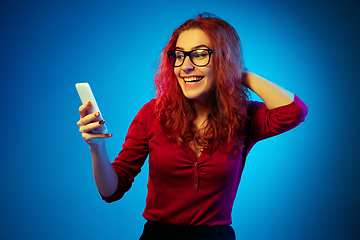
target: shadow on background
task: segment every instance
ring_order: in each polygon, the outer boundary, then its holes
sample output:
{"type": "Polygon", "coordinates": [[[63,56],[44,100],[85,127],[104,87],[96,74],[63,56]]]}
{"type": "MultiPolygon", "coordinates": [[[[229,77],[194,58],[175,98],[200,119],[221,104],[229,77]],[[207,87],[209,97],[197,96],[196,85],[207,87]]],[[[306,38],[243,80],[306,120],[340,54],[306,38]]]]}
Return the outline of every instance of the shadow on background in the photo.
{"type": "Polygon", "coordinates": [[[177,2],[149,1],[125,3],[118,1],[92,1],[0,1],[0,61],[2,125],[0,172],[1,214],[0,239],[139,239],[145,221],[141,216],[145,203],[148,168],[146,164],[129,192],[119,202],[107,204],[101,200],[93,180],[90,154],[78,131],[76,124],[80,102],[74,86],[78,82],[90,82],[113,138],[106,141],[111,160],[120,150],[129,124],[140,108],[154,96],[153,81],[154,72],[160,52],[178,25],[201,12],[207,11],[218,15],[236,28],[242,40],[245,64],[252,71],[289,89],[299,96],[309,106],[309,114],[305,122],[290,132],[258,143],[250,154],[245,168],[233,212],[233,226],[239,239],[358,239],[360,222],[359,165],[358,143],[359,129],[359,77],[357,71],[359,64],[358,32],[360,5],[355,1],[332,2],[324,1],[311,2],[275,0],[271,4],[266,1],[186,1],[177,2]]]}

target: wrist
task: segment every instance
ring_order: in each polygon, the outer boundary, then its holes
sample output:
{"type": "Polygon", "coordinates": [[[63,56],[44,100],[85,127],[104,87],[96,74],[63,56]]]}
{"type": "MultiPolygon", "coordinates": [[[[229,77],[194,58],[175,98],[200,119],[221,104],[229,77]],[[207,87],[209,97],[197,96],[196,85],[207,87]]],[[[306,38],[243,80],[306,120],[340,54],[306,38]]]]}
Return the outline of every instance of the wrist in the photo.
{"type": "Polygon", "coordinates": [[[87,144],[89,144],[89,148],[91,152],[92,153],[93,153],[97,154],[102,152],[105,148],[105,139],[94,139],[89,143],[87,144]]]}

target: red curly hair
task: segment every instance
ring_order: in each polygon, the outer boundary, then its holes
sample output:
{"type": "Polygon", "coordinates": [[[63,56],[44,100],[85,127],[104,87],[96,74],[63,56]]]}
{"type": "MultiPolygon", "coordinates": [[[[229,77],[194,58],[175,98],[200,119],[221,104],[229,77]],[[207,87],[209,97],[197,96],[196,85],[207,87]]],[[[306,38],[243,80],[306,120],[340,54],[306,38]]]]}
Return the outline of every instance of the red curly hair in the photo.
{"type": "Polygon", "coordinates": [[[245,124],[247,119],[248,89],[243,85],[244,67],[242,56],[240,38],[233,27],[225,21],[211,14],[204,13],[197,16],[197,18],[188,20],[177,28],[173,33],[168,43],[164,48],[159,59],[159,65],[155,73],[156,103],[155,112],[165,134],[171,142],[179,144],[187,143],[194,140],[198,145],[204,147],[213,151],[217,148],[224,152],[236,151],[242,148],[245,135],[245,124]],[[179,36],[182,32],[194,28],[203,30],[210,40],[216,53],[211,56],[213,62],[215,77],[215,102],[205,124],[204,133],[200,136],[194,124],[196,117],[196,112],[193,105],[192,100],[187,99],[182,92],[174,72],[174,67],[171,66],[167,58],[167,51],[175,49],[176,43],[179,36]]]}

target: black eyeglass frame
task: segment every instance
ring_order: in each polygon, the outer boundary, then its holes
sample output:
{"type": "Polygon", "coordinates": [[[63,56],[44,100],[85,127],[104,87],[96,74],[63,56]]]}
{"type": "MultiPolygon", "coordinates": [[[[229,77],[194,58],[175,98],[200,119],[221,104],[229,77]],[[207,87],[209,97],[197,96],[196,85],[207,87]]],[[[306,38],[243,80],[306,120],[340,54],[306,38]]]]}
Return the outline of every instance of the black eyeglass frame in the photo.
{"type": "Polygon", "coordinates": [[[167,52],[169,63],[174,67],[181,67],[184,62],[186,58],[186,56],[188,56],[191,62],[196,66],[200,67],[207,66],[210,62],[212,52],[213,53],[215,53],[215,51],[210,49],[195,49],[191,51],[173,50],[171,50],[167,52]],[[208,52],[209,54],[209,58],[207,63],[203,65],[198,65],[194,63],[191,57],[190,57],[192,52],[198,51],[199,50],[203,50],[208,52]],[[171,54],[174,53],[176,52],[174,51],[178,51],[183,53],[184,54],[184,58],[181,64],[177,66],[174,65],[176,64],[172,64],[171,59],[171,54]]]}

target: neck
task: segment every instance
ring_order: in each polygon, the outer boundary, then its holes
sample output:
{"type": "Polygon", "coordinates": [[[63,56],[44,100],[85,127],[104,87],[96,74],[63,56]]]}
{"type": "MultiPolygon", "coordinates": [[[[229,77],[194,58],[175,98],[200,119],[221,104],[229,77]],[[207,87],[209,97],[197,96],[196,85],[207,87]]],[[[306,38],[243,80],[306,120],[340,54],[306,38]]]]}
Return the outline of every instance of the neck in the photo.
{"type": "Polygon", "coordinates": [[[195,112],[196,110],[196,118],[194,123],[197,128],[200,129],[202,124],[205,122],[208,116],[212,109],[214,102],[214,100],[210,101],[205,101],[205,102],[197,100],[195,100],[193,101],[195,112]]]}
{"type": "Polygon", "coordinates": [[[203,104],[197,101],[192,102],[194,103],[194,108],[196,112],[198,117],[207,117],[207,116],[210,112],[212,108],[212,104],[203,104]]]}

